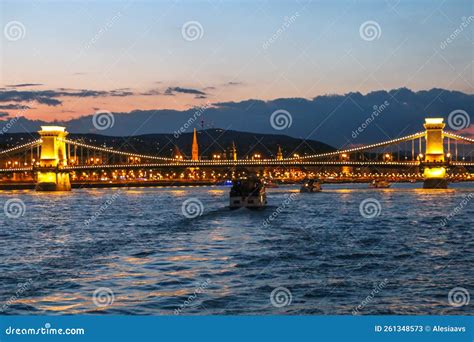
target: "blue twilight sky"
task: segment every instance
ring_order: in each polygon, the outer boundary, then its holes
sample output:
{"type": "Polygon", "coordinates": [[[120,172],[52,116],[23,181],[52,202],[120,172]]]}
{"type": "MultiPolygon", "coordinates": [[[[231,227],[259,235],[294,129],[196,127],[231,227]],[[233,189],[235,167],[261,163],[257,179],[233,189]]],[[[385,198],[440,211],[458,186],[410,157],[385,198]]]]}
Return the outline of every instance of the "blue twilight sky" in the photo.
{"type": "Polygon", "coordinates": [[[251,99],[269,99],[295,97],[312,98],[319,95],[407,87],[416,90],[438,87],[473,93],[473,62],[474,20],[473,2],[468,0],[442,1],[433,0],[297,1],[2,1],[0,9],[1,37],[1,65],[0,104],[11,105],[30,101],[27,117],[51,120],[71,118],[89,114],[98,108],[121,112],[137,109],[185,109],[199,104],[251,99]],[[376,37],[361,36],[360,27],[368,21],[375,22],[376,37]],[[198,37],[183,35],[183,25],[191,21],[197,22],[198,37]],[[50,91],[41,94],[58,101],[33,101],[30,96],[42,91],[50,91]],[[464,24],[464,28],[448,44],[445,40],[464,24]],[[19,23],[20,39],[11,28],[12,23],[19,23]]]}

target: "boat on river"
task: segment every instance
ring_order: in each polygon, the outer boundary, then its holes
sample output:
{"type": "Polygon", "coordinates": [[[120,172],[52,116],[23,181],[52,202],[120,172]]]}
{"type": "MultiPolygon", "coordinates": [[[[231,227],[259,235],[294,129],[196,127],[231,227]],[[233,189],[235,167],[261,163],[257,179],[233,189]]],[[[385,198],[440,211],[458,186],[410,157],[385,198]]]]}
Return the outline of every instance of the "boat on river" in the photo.
{"type": "Polygon", "coordinates": [[[312,179],[308,179],[306,180],[305,180],[300,189],[300,192],[303,193],[311,193],[320,192],[322,191],[321,184],[319,180],[312,179]]]}
{"type": "Polygon", "coordinates": [[[391,183],[385,180],[373,180],[369,185],[370,188],[390,188],[391,184],[391,183]]]}
{"type": "Polygon", "coordinates": [[[230,201],[229,208],[234,209],[242,208],[257,209],[264,208],[267,203],[266,191],[264,182],[260,179],[256,178],[243,178],[241,179],[234,180],[233,185],[230,191],[230,201]]]}

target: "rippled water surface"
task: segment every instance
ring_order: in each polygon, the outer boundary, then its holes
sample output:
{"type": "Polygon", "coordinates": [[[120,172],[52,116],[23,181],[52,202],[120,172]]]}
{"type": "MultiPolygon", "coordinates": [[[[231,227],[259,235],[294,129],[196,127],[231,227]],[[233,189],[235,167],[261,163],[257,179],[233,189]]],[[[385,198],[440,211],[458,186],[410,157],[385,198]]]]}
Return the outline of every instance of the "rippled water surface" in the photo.
{"type": "Polygon", "coordinates": [[[474,232],[473,228],[474,198],[469,197],[474,188],[472,184],[453,184],[449,190],[433,191],[419,189],[420,184],[396,184],[390,189],[371,190],[362,185],[325,185],[323,193],[299,194],[297,186],[285,186],[268,190],[269,207],[261,211],[239,210],[231,211],[227,208],[229,187],[194,187],[74,190],[68,193],[39,193],[31,191],[0,192],[0,209],[9,199],[18,198],[24,202],[26,210],[21,218],[9,218],[0,210],[0,304],[4,314],[71,314],[75,313],[140,314],[351,314],[357,306],[359,314],[473,314],[472,304],[456,307],[448,303],[448,294],[454,287],[462,287],[474,294],[474,232]],[[192,219],[183,216],[181,203],[191,198],[197,198],[203,205],[203,215],[192,219]],[[380,215],[366,219],[359,211],[360,203],[369,197],[380,202],[380,215]],[[270,300],[271,292],[278,287],[286,287],[287,291],[273,306],[270,300]],[[442,220],[451,213],[450,220],[442,220]]]}

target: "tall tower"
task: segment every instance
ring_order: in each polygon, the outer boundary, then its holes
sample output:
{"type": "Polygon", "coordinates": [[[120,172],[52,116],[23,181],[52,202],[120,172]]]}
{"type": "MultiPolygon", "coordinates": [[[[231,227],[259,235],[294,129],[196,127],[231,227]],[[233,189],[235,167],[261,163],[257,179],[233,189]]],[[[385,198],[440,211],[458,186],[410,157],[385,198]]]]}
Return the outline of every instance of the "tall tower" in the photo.
{"type": "Polygon", "coordinates": [[[193,140],[192,147],[192,160],[196,161],[199,160],[198,145],[197,139],[197,135],[196,128],[194,128],[193,140]]]}
{"type": "Polygon", "coordinates": [[[282,151],[280,145],[278,145],[278,148],[276,158],[278,160],[282,160],[283,158],[282,151]]]}
{"type": "Polygon", "coordinates": [[[442,118],[426,118],[424,126],[426,130],[425,140],[426,138],[426,148],[424,162],[423,160],[424,168],[423,172],[425,179],[424,184],[424,188],[447,188],[446,167],[443,142],[444,138],[443,131],[445,125],[442,118]]]}
{"type": "Polygon", "coordinates": [[[235,162],[237,159],[237,152],[234,140],[232,143],[231,154],[232,154],[232,158],[235,162]]]}
{"type": "Polygon", "coordinates": [[[41,145],[40,164],[37,168],[37,176],[36,191],[67,191],[71,190],[71,185],[69,176],[69,172],[60,170],[67,165],[67,156],[65,138],[68,134],[64,127],[56,126],[41,126],[41,130],[39,133],[42,141],[41,145]]]}

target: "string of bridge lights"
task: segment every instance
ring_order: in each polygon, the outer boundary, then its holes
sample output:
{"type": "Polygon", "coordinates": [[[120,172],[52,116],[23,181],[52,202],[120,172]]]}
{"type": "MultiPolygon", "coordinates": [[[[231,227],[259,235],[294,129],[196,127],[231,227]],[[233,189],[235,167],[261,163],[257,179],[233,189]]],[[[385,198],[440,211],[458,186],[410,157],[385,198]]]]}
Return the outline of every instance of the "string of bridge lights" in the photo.
{"type": "Polygon", "coordinates": [[[17,146],[14,147],[3,151],[0,151],[0,154],[6,154],[20,149],[28,147],[32,147],[36,145],[38,145],[42,143],[42,139],[38,139],[38,140],[17,146]]]}
{"type": "MultiPolygon", "coordinates": [[[[284,158],[283,160],[291,161],[305,159],[317,158],[335,156],[346,153],[351,153],[384,146],[408,140],[416,139],[425,136],[425,132],[420,132],[406,136],[386,141],[365,146],[325,153],[299,157],[284,158]]],[[[89,145],[66,139],[64,139],[64,142],[83,147],[89,148],[109,153],[114,153],[126,156],[143,158],[146,159],[154,159],[168,161],[174,161],[175,163],[169,165],[176,165],[176,159],[163,157],[144,155],[125,152],[99,147],[89,145]]],[[[255,165],[262,162],[271,163],[274,159],[263,159],[259,161],[255,161],[255,165]]],[[[200,160],[196,165],[201,165],[207,162],[221,163],[224,161],[204,161],[200,160]]],[[[282,159],[277,162],[282,164],[282,159]]],[[[228,162],[228,164],[232,164],[232,162],[228,162]]]]}
{"type": "Polygon", "coordinates": [[[299,162],[295,163],[290,161],[283,162],[274,160],[266,160],[254,161],[250,160],[232,161],[223,161],[207,161],[195,162],[189,161],[157,164],[153,163],[141,164],[130,164],[100,165],[85,165],[64,167],[63,170],[69,170],[102,169],[110,169],[114,168],[118,169],[126,167],[144,168],[173,167],[179,166],[186,167],[211,166],[234,166],[241,165],[245,166],[262,165],[283,165],[287,164],[291,165],[295,165],[295,164],[304,166],[319,165],[337,165],[342,166],[346,165],[363,166],[379,165],[390,166],[419,166],[419,161],[401,162],[383,162],[379,161],[375,162],[342,161],[316,162],[299,162]]]}
{"type": "Polygon", "coordinates": [[[133,153],[126,152],[100,147],[89,145],[74,141],[66,139],[60,139],[66,143],[78,146],[96,150],[108,153],[113,153],[131,157],[134,157],[146,159],[154,159],[168,161],[174,160],[176,159],[163,157],[156,156],[144,155],[133,153]]]}
{"type": "Polygon", "coordinates": [[[29,168],[12,168],[4,169],[0,169],[0,172],[26,172],[31,171],[34,169],[31,167],[27,167],[29,168]]]}
{"type": "Polygon", "coordinates": [[[474,139],[472,139],[458,135],[452,133],[446,132],[443,131],[443,135],[449,138],[460,140],[463,140],[472,143],[474,143],[474,139]]]}
{"type": "Polygon", "coordinates": [[[474,166],[474,162],[452,162],[449,164],[456,166],[474,166]]]}
{"type": "Polygon", "coordinates": [[[413,134],[399,138],[394,139],[369,145],[343,150],[339,150],[334,152],[330,152],[321,154],[316,154],[307,156],[288,158],[291,159],[305,159],[325,157],[332,156],[340,155],[340,154],[356,152],[379,147],[409,140],[412,140],[423,137],[425,136],[425,132],[420,132],[413,134]]]}
{"type": "MultiPolygon", "coordinates": [[[[325,153],[298,157],[285,158],[281,160],[270,159],[252,160],[209,160],[191,161],[187,160],[183,161],[170,158],[132,153],[126,152],[94,146],[67,139],[59,139],[66,143],[107,153],[113,153],[129,157],[166,161],[169,163],[163,164],[139,164],[139,166],[149,167],[164,166],[176,166],[180,165],[185,166],[214,165],[259,165],[263,164],[278,165],[294,164],[294,160],[299,160],[334,156],[356,152],[376,148],[409,140],[420,138],[425,136],[426,132],[420,132],[410,135],[382,142],[372,144],[365,146],[325,153]]],[[[396,166],[407,165],[418,165],[418,162],[395,162],[391,161],[379,162],[375,161],[371,162],[343,161],[328,161],[324,162],[298,162],[302,165],[392,165],[396,166]]],[[[7,154],[24,148],[38,146],[43,142],[42,138],[34,141],[17,146],[11,148],[0,152],[0,154],[7,154]]],[[[443,131],[443,135],[449,138],[466,141],[474,144],[474,139],[469,138],[443,131]]],[[[68,169],[77,168],[103,168],[105,165],[88,165],[82,166],[67,167],[68,169]]],[[[120,166],[137,166],[137,164],[120,164],[120,166]]],[[[23,168],[17,170],[20,171],[26,170],[23,168]]],[[[469,165],[469,163],[465,163],[461,165],[469,165]]],[[[114,164],[109,167],[117,167],[114,164]]]]}

